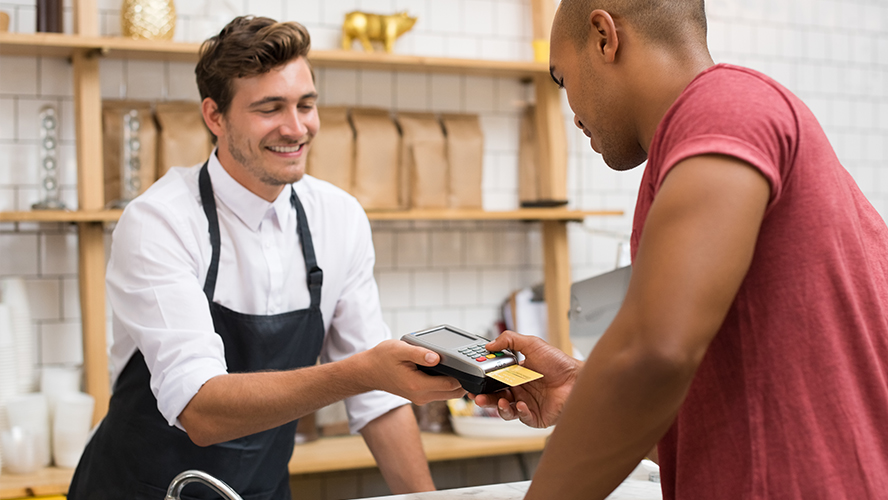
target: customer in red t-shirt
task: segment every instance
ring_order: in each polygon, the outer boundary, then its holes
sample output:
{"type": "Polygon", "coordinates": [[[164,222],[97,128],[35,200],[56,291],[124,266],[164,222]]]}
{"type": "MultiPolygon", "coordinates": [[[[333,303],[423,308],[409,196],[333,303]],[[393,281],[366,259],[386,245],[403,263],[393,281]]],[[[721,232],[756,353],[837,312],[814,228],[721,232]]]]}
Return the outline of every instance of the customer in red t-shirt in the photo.
{"type": "Polygon", "coordinates": [[[664,498],[864,499],[888,496],[888,228],[840,163],[816,119],[799,99],[772,79],[747,68],[713,64],[706,45],[706,22],[701,0],[563,0],[552,27],[551,76],[565,88],[577,124],[611,168],[626,171],[648,160],[638,197],[632,238],[633,274],[623,307],[583,367],[537,339],[506,333],[490,349],[514,348],[526,354],[526,366],[546,374],[544,379],[511,390],[504,397],[478,396],[479,405],[499,404],[501,415],[539,427],[559,421],[528,493],[527,499],[605,498],[657,442],[664,498]]]}

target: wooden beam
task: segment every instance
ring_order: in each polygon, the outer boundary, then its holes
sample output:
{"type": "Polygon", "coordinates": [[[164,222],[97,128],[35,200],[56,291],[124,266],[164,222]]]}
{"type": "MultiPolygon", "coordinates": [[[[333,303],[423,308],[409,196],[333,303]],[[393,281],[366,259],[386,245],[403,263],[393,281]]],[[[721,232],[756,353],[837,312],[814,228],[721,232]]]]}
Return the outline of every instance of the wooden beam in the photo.
{"type": "Polygon", "coordinates": [[[101,106],[101,96],[98,59],[81,52],[74,52],[73,57],[75,125],[77,147],[78,197],[80,210],[101,210],[104,204],[101,106]]]}
{"type": "Polygon", "coordinates": [[[98,17],[98,12],[96,0],[74,0],[74,33],[86,36],[99,36],[98,17]]]}
{"type": "MultiPolygon", "coordinates": [[[[538,168],[539,198],[535,204],[550,206],[567,203],[567,142],[559,90],[548,74],[534,76],[536,104],[535,115],[535,129],[539,161],[538,168]]],[[[555,2],[551,0],[531,0],[534,55],[535,61],[545,63],[548,67],[549,43],[552,22],[555,12],[555,2]]]]}
{"type": "Polygon", "coordinates": [[[79,282],[82,325],[85,383],[86,392],[92,395],[95,399],[93,423],[98,423],[107,413],[110,396],[110,381],[106,340],[104,237],[103,223],[79,223],[79,282]]]}
{"type": "MultiPolygon", "coordinates": [[[[79,227],[79,278],[86,391],[95,397],[94,423],[98,422],[107,412],[110,390],[106,343],[104,230],[102,222],[80,222],[79,227]]],[[[77,142],[78,202],[80,211],[100,211],[104,204],[101,108],[101,98],[98,59],[83,51],[73,52],[75,125],[77,142]]],[[[82,2],[77,8],[83,9],[82,2]]]]}
{"type": "Polygon", "coordinates": [[[550,37],[551,28],[551,24],[554,17],[555,9],[555,2],[552,0],[532,0],[532,29],[533,38],[548,41],[550,37]]]}
{"type": "Polygon", "coordinates": [[[554,17],[555,8],[555,4],[553,0],[532,0],[532,26],[534,57],[535,61],[548,64],[549,44],[551,29],[551,24],[554,17]]]}
{"type": "Polygon", "coordinates": [[[567,143],[564,119],[561,106],[561,95],[560,91],[549,75],[535,77],[535,92],[536,96],[535,125],[539,162],[538,168],[539,198],[538,202],[547,206],[567,204],[567,143]]]}
{"type": "Polygon", "coordinates": [[[573,350],[569,335],[569,327],[568,314],[570,306],[570,261],[567,230],[567,223],[559,221],[543,221],[542,225],[543,231],[542,237],[544,257],[544,295],[547,306],[548,316],[548,342],[570,355],[573,350]]]}

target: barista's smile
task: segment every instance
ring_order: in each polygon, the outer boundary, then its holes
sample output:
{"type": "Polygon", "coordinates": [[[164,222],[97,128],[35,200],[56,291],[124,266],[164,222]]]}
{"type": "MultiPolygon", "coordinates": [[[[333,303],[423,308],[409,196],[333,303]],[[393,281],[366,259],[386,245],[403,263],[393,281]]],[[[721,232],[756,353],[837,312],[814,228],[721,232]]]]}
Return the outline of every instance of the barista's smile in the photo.
{"type": "Polygon", "coordinates": [[[299,145],[285,146],[267,146],[266,148],[271,151],[276,153],[287,154],[300,153],[303,148],[304,144],[297,144],[299,145]]]}

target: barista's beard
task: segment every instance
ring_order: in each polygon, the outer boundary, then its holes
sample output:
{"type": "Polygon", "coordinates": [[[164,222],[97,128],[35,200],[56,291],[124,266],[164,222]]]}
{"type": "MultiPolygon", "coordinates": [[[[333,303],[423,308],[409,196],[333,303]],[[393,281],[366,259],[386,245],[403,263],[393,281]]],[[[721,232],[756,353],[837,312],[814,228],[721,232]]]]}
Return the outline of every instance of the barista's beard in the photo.
{"type": "MultiPolygon", "coordinates": [[[[294,183],[298,181],[303,177],[304,169],[287,178],[283,178],[276,176],[263,167],[258,159],[254,157],[250,158],[244,153],[242,149],[236,146],[239,138],[235,136],[231,136],[227,142],[229,154],[249,172],[264,184],[274,186],[281,186],[294,183]]],[[[309,144],[304,144],[305,154],[302,158],[307,155],[309,144]]],[[[296,164],[299,160],[292,160],[291,164],[296,164]]],[[[260,142],[259,151],[264,149],[260,142]]]]}

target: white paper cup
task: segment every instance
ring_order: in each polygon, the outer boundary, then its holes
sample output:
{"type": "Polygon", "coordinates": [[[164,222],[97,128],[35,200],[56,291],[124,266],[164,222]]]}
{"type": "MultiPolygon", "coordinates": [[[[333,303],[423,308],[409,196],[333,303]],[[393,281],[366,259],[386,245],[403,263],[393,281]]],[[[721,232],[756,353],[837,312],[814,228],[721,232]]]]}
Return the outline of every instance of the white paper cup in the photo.
{"type": "Polygon", "coordinates": [[[41,466],[48,466],[50,462],[50,423],[47,400],[44,394],[37,393],[15,395],[6,400],[6,409],[10,428],[19,427],[28,431],[34,436],[37,448],[37,458],[41,466]]]}
{"type": "Polygon", "coordinates": [[[42,466],[39,460],[39,447],[37,437],[33,433],[26,429],[21,427],[12,427],[11,429],[0,432],[0,445],[4,459],[3,465],[5,470],[14,474],[28,474],[38,471],[42,466]]]}
{"type": "Polygon", "coordinates": [[[76,466],[87,442],[91,426],[94,406],[94,399],[91,395],[77,392],[60,394],[57,399],[53,422],[53,458],[56,465],[60,467],[72,468],[76,466]]]}
{"type": "Polygon", "coordinates": [[[63,393],[80,392],[81,382],[81,369],[77,367],[53,366],[45,366],[41,368],[40,387],[40,391],[47,396],[51,417],[55,407],[55,402],[58,396],[63,393]]]}

